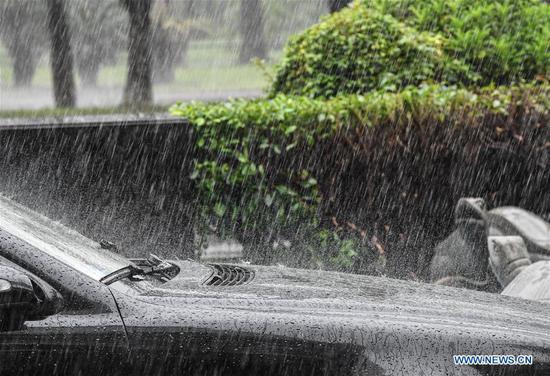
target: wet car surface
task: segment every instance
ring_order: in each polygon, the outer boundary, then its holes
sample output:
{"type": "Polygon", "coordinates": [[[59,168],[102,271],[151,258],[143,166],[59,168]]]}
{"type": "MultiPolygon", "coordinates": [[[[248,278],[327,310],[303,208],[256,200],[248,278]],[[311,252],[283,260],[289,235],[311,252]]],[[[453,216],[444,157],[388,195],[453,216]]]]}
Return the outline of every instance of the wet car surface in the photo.
{"type": "MultiPolygon", "coordinates": [[[[138,267],[147,260],[127,260],[69,229],[2,197],[2,211],[0,223],[0,252],[2,265],[10,266],[51,287],[62,296],[63,307],[50,316],[26,321],[21,328],[4,330],[0,335],[0,368],[4,374],[283,374],[349,374],[368,375],[463,374],[468,375],[501,374],[494,370],[452,365],[452,356],[456,354],[533,354],[535,366],[519,369],[528,374],[543,374],[550,369],[550,327],[547,304],[498,295],[433,285],[342,273],[240,264],[201,264],[194,261],[171,260],[172,274],[136,274],[100,282],[97,262],[108,256],[117,262],[138,267]],[[69,234],[102,257],[86,256],[77,263],[63,252],[64,239],[69,234]],[[52,226],[47,236],[45,227],[49,222],[52,226]]],[[[503,371],[519,374],[515,368],[509,367],[503,371]]]]}

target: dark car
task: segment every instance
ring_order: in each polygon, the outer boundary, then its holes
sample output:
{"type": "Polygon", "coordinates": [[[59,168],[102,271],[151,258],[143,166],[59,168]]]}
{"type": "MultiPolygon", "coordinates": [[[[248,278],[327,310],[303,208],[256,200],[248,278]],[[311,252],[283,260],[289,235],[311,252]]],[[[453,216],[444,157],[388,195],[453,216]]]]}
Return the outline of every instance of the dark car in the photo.
{"type": "Polygon", "coordinates": [[[2,374],[139,375],[421,375],[550,374],[550,331],[549,306],[544,303],[450,287],[331,272],[238,264],[202,264],[192,261],[166,261],[154,256],[137,260],[129,260],[109,250],[109,244],[99,244],[0,195],[0,369],[2,374]],[[533,356],[533,366],[458,366],[453,364],[453,354],[524,354],[533,356]]]}

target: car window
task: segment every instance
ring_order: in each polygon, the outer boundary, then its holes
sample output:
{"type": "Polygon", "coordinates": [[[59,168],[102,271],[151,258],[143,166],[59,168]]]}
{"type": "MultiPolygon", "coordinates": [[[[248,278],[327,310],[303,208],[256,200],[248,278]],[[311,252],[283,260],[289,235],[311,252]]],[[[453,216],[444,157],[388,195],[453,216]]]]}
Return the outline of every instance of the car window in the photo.
{"type": "Polygon", "coordinates": [[[126,266],[130,263],[126,258],[102,248],[99,244],[75,231],[30,210],[0,195],[0,227],[9,233],[82,273],[98,281],[105,276],[117,270],[126,266]]]}

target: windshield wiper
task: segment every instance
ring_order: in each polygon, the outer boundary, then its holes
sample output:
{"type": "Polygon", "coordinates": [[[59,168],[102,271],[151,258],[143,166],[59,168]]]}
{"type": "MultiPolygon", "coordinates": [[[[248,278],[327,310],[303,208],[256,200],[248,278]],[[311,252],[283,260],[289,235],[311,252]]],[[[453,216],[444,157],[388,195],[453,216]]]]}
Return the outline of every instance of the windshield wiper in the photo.
{"type": "Polygon", "coordinates": [[[160,275],[163,279],[167,280],[171,279],[171,275],[177,274],[180,271],[178,266],[162,259],[152,253],[149,258],[145,260],[147,262],[138,266],[131,264],[115,271],[100,279],[101,282],[107,285],[126,278],[135,281],[139,281],[144,280],[146,275],[160,275]]]}
{"type": "Polygon", "coordinates": [[[101,282],[107,285],[113,283],[122,279],[128,278],[132,280],[136,279],[141,280],[144,278],[139,278],[139,276],[144,276],[146,272],[142,269],[133,265],[129,265],[124,267],[113,272],[100,279],[100,283],[101,282]]]}

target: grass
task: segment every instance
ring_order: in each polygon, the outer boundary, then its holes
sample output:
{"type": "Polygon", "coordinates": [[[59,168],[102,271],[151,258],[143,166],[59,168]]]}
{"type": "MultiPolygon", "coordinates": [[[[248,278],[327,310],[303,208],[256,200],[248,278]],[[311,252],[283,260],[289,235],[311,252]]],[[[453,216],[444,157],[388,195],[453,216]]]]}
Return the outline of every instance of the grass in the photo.
{"type": "MultiPolygon", "coordinates": [[[[138,111],[123,107],[94,107],[92,108],[73,108],[69,109],[59,108],[53,108],[34,110],[6,110],[0,111],[0,119],[17,118],[36,118],[53,117],[74,116],[95,115],[126,114],[135,113],[138,111]]],[[[138,112],[142,113],[159,113],[168,111],[168,107],[162,106],[155,106],[143,109],[138,112]]]]}
{"type": "MultiPolygon", "coordinates": [[[[267,85],[267,81],[260,69],[254,65],[249,64],[248,65],[217,67],[185,67],[177,68],[175,74],[175,80],[167,84],[156,84],[154,88],[161,91],[168,89],[190,91],[212,91],[235,90],[262,89],[267,85]]],[[[122,64],[103,68],[100,72],[98,79],[98,86],[109,87],[123,87],[126,76],[126,67],[122,64]]],[[[43,83],[36,82],[37,85],[43,86],[43,83]]],[[[38,79],[39,74],[34,78],[38,79]]]]}
{"type": "MultiPolygon", "coordinates": [[[[236,58],[238,52],[236,44],[219,41],[197,41],[190,44],[185,66],[176,68],[174,83],[155,85],[155,89],[160,91],[169,90],[176,90],[189,92],[196,91],[231,91],[264,89],[267,85],[267,79],[259,68],[253,64],[237,65],[236,58]]],[[[126,77],[126,54],[121,53],[115,65],[103,67],[99,72],[98,87],[123,87],[126,77]]],[[[33,79],[32,86],[42,88],[51,88],[51,74],[47,56],[44,56],[40,62],[33,79]]],[[[0,87],[7,89],[11,88],[12,78],[12,70],[11,61],[4,48],[0,47],[0,87]]],[[[278,52],[273,54],[278,57],[278,52]]]]}

